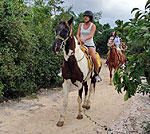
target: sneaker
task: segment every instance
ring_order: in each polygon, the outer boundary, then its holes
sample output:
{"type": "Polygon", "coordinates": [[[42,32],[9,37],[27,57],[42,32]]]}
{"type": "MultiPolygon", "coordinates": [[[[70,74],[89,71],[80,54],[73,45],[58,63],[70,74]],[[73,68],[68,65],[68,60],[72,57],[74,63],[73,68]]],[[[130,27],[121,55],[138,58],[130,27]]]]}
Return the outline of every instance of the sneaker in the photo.
{"type": "Polygon", "coordinates": [[[104,65],[106,68],[108,66],[107,61],[108,63],[107,59],[106,62],[105,61],[104,65]]]}
{"type": "Polygon", "coordinates": [[[95,78],[96,82],[98,82],[102,81],[101,77],[98,75],[96,75],[95,78]]]}
{"type": "Polygon", "coordinates": [[[107,67],[108,66],[105,62],[104,66],[107,67]]]}
{"type": "Polygon", "coordinates": [[[126,67],[125,64],[123,64],[119,67],[122,69],[124,69],[126,67]]]}
{"type": "Polygon", "coordinates": [[[62,77],[62,71],[60,71],[57,75],[60,77],[62,77]]]}

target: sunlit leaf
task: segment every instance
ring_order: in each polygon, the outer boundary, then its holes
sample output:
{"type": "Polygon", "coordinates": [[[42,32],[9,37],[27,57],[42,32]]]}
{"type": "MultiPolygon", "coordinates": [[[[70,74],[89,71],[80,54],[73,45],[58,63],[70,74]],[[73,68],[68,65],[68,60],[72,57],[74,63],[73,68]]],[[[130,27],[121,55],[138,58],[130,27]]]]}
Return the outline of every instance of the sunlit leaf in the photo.
{"type": "Polygon", "coordinates": [[[127,101],[129,97],[129,92],[127,90],[124,96],[124,101],[127,101]]]}
{"type": "Polygon", "coordinates": [[[139,8],[133,8],[131,12],[132,13],[137,10],[139,10],[139,8]]]}
{"type": "Polygon", "coordinates": [[[135,17],[136,21],[138,18],[142,13],[141,14],[139,10],[137,13],[136,11],[135,17]]]}
{"type": "Polygon", "coordinates": [[[145,11],[148,7],[149,9],[150,4],[149,6],[150,2],[150,0],[147,0],[145,7],[145,11]]]}
{"type": "Polygon", "coordinates": [[[124,23],[122,27],[125,28],[123,27],[129,26],[130,22],[125,22],[127,23],[124,23]]]}

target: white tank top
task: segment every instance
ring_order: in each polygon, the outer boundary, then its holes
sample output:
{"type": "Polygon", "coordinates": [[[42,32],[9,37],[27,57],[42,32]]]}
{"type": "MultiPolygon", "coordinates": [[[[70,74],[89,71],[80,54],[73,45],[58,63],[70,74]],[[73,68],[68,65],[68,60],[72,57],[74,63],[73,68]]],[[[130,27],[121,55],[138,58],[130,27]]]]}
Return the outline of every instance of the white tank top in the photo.
{"type": "MultiPolygon", "coordinates": [[[[85,30],[83,27],[84,22],[83,24],[82,22],[80,32],[80,37],[84,39],[86,38],[90,35],[93,23],[90,24],[89,28],[85,30]]],[[[95,47],[94,40],[93,42],[93,37],[89,39],[84,42],[84,45],[88,47],[95,47]]]]}

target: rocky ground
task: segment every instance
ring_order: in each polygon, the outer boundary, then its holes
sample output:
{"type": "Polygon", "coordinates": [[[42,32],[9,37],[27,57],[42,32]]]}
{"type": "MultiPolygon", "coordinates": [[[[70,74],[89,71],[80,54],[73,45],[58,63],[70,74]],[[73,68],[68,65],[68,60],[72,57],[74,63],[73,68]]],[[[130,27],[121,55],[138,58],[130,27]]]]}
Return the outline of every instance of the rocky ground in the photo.
{"type": "Polygon", "coordinates": [[[115,134],[150,134],[150,100],[149,96],[137,95],[135,97],[131,98],[130,107],[130,108],[125,111],[124,114],[114,121],[115,122],[111,124],[110,127],[113,131],[111,131],[115,134]],[[144,128],[144,127],[149,128],[147,132],[144,128]]]}

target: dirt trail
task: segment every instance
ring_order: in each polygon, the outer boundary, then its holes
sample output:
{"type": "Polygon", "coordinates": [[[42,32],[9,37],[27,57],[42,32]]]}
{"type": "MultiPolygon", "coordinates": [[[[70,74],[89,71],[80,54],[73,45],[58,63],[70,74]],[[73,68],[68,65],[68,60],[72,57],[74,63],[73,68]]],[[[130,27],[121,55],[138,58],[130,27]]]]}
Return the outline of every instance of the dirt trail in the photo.
{"type": "MultiPolygon", "coordinates": [[[[66,119],[64,126],[60,128],[56,126],[62,107],[62,91],[48,91],[42,95],[38,96],[38,99],[32,100],[22,99],[19,103],[15,102],[11,102],[0,105],[0,134],[96,134],[98,133],[103,134],[107,133],[101,127],[94,123],[86,117],[84,116],[83,120],[77,120],[76,118],[78,111],[77,95],[77,91],[73,90],[75,91],[70,92],[69,96],[69,100],[66,119]]],[[[131,108],[131,103],[133,99],[125,102],[123,99],[123,94],[118,94],[114,87],[109,85],[109,75],[108,68],[103,66],[100,74],[103,80],[103,81],[97,84],[95,94],[92,94],[91,101],[91,109],[85,112],[90,116],[92,120],[96,121],[99,125],[105,125],[108,127],[113,125],[114,121],[123,116],[127,110],[131,108]]],[[[103,61],[104,64],[104,60],[103,61]]]]}

